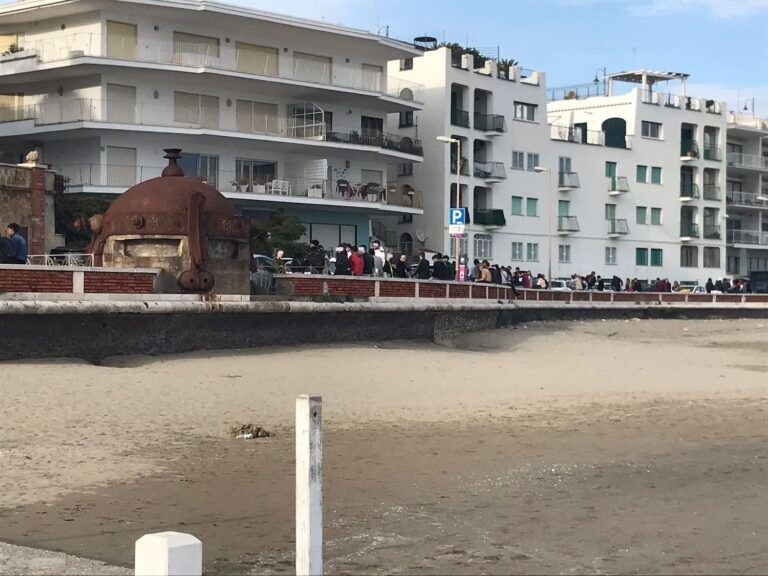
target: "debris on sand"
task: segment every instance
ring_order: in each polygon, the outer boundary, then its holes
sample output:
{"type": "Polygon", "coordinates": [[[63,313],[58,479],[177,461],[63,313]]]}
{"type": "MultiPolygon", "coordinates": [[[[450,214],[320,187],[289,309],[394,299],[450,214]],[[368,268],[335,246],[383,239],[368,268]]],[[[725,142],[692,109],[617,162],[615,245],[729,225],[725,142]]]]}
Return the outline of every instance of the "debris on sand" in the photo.
{"type": "Polygon", "coordinates": [[[248,440],[256,438],[263,438],[275,436],[274,434],[262,427],[251,424],[246,424],[242,425],[235,425],[230,427],[230,435],[235,438],[248,440]]]}

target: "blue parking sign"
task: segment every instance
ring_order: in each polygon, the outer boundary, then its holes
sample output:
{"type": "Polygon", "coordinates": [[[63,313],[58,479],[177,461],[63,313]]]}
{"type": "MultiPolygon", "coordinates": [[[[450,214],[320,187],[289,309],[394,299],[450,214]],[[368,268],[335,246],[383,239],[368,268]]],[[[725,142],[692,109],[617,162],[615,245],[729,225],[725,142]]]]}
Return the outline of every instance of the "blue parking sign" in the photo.
{"type": "Polygon", "coordinates": [[[466,208],[451,208],[448,215],[449,217],[449,225],[458,225],[466,223],[466,208]]]}

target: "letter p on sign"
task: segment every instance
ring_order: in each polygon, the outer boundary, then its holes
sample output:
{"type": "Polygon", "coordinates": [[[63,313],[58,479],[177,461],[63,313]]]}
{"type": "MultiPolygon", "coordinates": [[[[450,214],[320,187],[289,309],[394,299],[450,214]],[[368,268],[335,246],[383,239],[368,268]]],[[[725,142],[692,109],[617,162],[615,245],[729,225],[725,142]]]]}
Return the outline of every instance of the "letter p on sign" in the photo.
{"type": "Polygon", "coordinates": [[[453,208],[449,210],[449,225],[465,224],[465,208],[453,208]]]}

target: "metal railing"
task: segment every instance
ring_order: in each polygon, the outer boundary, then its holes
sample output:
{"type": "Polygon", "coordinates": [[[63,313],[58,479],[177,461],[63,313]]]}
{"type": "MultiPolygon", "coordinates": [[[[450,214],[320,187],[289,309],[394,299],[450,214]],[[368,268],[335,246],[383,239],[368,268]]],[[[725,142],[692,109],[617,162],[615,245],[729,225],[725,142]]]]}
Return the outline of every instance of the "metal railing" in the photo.
{"type": "Polygon", "coordinates": [[[624,149],[632,149],[632,135],[625,135],[622,142],[618,145],[606,138],[606,133],[602,131],[587,130],[580,127],[572,126],[566,126],[550,125],[550,139],[560,141],[624,149]]]}
{"type": "Polygon", "coordinates": [[[703,239],[721,239],[721,229],[720,225],[705,224],[704,226],[703,239]]]}
{"type": "Polygon", "coordinates": [[[491,115],[475,113],[474,118],[474,129],[489,132],[505,132],[507,129],[504,115],[489,114],[491,115]]]}
{"type": "Polygon", "coordinates": [[[507,178],[505,167],[503,163],[499,162],[473,162],[473,171],[474,177],[489,180],[502,180],[507,178]]]}
{"type": "Polygon", "coordinates": [[[616,194],[621,194],[630,192],[629,182],[627,177],[620,176],[610,177],[609,188],[609,193],[616,194]]]}
{"type": "Polygon", "coordinates": [[[27,264],[31,265],[54,266],[72,266],[93,267],[93,263],[94,255],[85,253],[68,253],[64,254],[27,255],[27,264]]]}
{"type": "Polygon", "coordinates": [[[603,81],[596,84],[592,83],[570,86],[551,88],[547,90],[547,99],[550,101],[584,99],[597,96],[604,96],[607,94],[606,85],[603,81]]]}
{"type": "Polygon", "coordinates": [[[680,237],[687,238],[699,238],[699,229],[698,224],[689,222],[682,222],[680,229],[680,237]]]}
{"type": "Polygon", "coordinates": [[[469,111],[452,108],[450,112],[451,118],[450,120],[452,125],[468,128],[470,124],[469,119],[469,111]]]}
{"type": "Polygon", "coordinates": [[[557,227],[558,232],[570,233],[579,231],[579,225],[577,217],[573,216],[558,216],[557,227]]]}
{"type": "Polygon", "coordinates": [[[502,226],[506,225],[506,221],[504,211],[500,209],[474,209],[474,224],[485,226],[502,226]]]}
{"type": "Polygon", "coordinates": [[[683,140],[681,143],[680,153],[681,157],[695,158],[699,158],[699,150],[698,143],[694,140],[683,140]]]}
{"type": "Polygon", "coordinates": [[[706,200],[718,201],[722,200],[721,190],[719,186],[712,184],[704,184],[703,189],[703,198],[706,200]]]}
{"type": "Polygon", "coordinates": [[[558,187],[563,190],[568,190],[575,189],[580,187],[580,183],[577,172],[559,172],[558,177],[558,187]]]}
{"type": "Polygon", "coordinates": [[[761,232],[757,230],[728,230],[726,239],[728,244],[740,244],[763,245],[768,245],[768,232],[761,232]]]}
{"type": "Polygon", "coordinates": [[[699,188],[696,183],[686,182],[681,182],[680,189],[680,200],[691,200],[700,198],[699,188]]]}
{"type": "Polygon", "coordinates": [[[768,196],[763,196],[756,193],[728,190],[726,193],[726,205],[736,205],[754,207],[768,207],[768,200],[764,199],[768,197],[768,196]]]}
{"type": "Polygon", "coordinates": [[[722,161],[722,152],[720,147],[714,146],[705,146],[703,150],[703,157],[705,160],[718,161],[722,161]]]}
{"type": "Polygon", "coordinates": [[[754,169],[761,170],[768,170],[768,157],[759,155],[729,152],[726,157],[728,166],[754,169]]]}
{"type": "Polygon", "coordinates": [[[251,50],[224,45],[220,46],[147,38],[140,35],[138,39],[105,37],[97,33],[77,33],[25,42],[23,48],[36,53],[38,62],[50,62],[87,57],[94,57],[150,63],[167,64],[195,68],[206,68],[236,72],[242,74],[292,80],[377,93],[389,97],[423,103],[424,85],[383,74],[364,71],[362,66],[346,65],[338,60],[325,65],[308,66],[289,54],[280,56],[265,53],[256,58],[251,50]]]}
{"type": "Polygon", "coordinates": [[[628,223],[626,219],[608,219],[607,222],[607,227],[608,235],[615,236],[620,236],[629,234],[629,228],[628,223]]]}

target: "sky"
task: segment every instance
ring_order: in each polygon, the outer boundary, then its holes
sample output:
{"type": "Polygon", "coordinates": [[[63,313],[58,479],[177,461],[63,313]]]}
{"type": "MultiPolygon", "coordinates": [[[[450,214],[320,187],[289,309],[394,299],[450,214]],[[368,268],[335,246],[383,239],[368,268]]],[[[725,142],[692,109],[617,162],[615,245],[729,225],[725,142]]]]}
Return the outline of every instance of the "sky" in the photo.
{"type": "MultiPolygon", "coordinates": [[[[690,73],[687,95],[727,100],[730,109],[747,105],[751,112],[753,97],[757,114],[768,117],[768,0],[486,0],[482,2],[445,0],[228,0],[259,9],[326,21],[384,34],[387,25],[391,37],[408,40],[420,35],[430,35],[443,40],[495,51],[498,46],[501,57],[518,59],[521,66],[546,72],[548,88],[589,83],[604,67],[610,72],[640,68],[690,73]]],[[[670,86],[666,91],[678,92],[677,87],[670,86]]]]}

